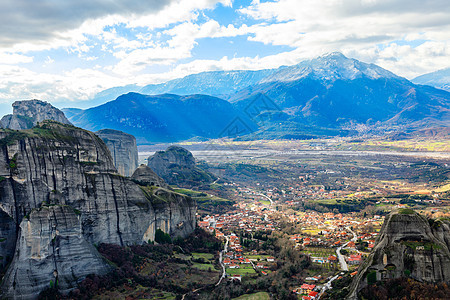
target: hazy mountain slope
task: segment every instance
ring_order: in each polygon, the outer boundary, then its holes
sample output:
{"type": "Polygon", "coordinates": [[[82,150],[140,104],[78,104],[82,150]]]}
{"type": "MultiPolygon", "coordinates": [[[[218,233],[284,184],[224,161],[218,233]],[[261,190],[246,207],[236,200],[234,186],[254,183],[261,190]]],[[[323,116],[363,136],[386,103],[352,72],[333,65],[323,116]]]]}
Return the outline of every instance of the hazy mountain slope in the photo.
{"type": "MultiPolygon", "coordinates": [[[[82,109],[86,109],[106,103],[115,99],[121,95],[131,92],[138,92],[142,87],[135,84],[129,84],[129,85],[114,87],[101,91],[92,98],[88,100],[76,102],[76,107],[82,109]]],[[[64,113],[67,108],[63,109],[64,113]]]]}
{"type": "Polygon", "coordinates": [[[419,76],[411,81],[417,84],[429,85],[450,92],[450,68],[446,68],[446,69],[439,70],[431,73],[429,73],[419,76]]]}
{"type": "Polygon", "coordinates": [[[214,138],[222,134],[227,127],[240,113],[231,104],[224,100],[209,96],[201,95],[181,96],[169,94],[154,96],[148,96],[135,93],[131,93],[120,96],[115,100],[99,106],[81,112],[71,118],[72,122],[77,126],[91,130],[96,130],[107,128],[124,131],[135,136],[138,143],[159,142],[169,142],[188,139],[194,137],[214,138]]]}
{"type": "Polygon", "coordinates": [[[171,93],[180,95],[197,94],[202,94],[216,96],[221,96],[230,94],[251,85],[255,84],[276,71],[271,69],[264,69],[266,70],[252,71],[245,70],[229,71],[218,71],[204,72],[197,74],[193,74],[182,78],[169,81],[165,83],[148,85],[142,88],[139,92],[143,94],[156,94],[171,93]]]}

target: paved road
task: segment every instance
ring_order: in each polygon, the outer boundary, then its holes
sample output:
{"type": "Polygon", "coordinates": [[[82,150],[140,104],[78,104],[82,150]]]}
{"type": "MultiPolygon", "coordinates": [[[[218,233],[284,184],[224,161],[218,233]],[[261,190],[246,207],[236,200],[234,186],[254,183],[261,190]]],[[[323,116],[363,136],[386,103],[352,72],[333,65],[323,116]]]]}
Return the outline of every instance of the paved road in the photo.
{"type": "Polygon", "coordinates": [[[340,247],[338,247],[336,251],[339,261],[341,268],[341,270],[346,271],[348,271],[348,266],[343,255],[339,252],[348,244],[348,242],[346,243],[340,247]]]}
{"type": "Polygon", "coordinates": [[[261,193],[257,193],[257,195],[259,195],[263,197],[264,197],[270,201],[270,206],[274,205],[273,204],[273,202],[271,198],[266,195],[261,193]]]}
{"type": "MultiPolygon", "coordinates": [[[[339,247],[338,247],[336,251],[339,261],[341,268],[341,270],[346,271],[348,271],[348,266],[343,255],[340,252],[342,249],[346,247],[349,242],[348,242],[339,247]]],[[[357,235],[352,231],[350,227],[347,227],[345,228],[353,234],[353,239],[352,237],[351,241],[356,242],[357,238],[357,235]]]]}
{"type": "Polygon", "coordinates": [[[219,280],[216,284],[217,287],[225,277],[226,275],[226,269],[224,264],[223,263],[223,254],[227,252],[228,245],[229,241],[228,237],[224,237],[226,238],[226,242],[224,246],[224,250],[219,253],[219,261],[221,265],[223,270],[222,275],[219,280]]]}
{"type": "Polygon", "coordinates": [[[352,237],[351,241],[356,242],[357,238],[357,236],[355,232],[354,233],[350,227],[346,227],[346,229],[350,231],[353,235],[353,239],[352,237]]]}
{"type": "Polygon", "coordinates": [[[324,285],[321,290],[317,297],[317,300],[319,300],[323,294],[326,290],[331,289],[331,283],[339,277],[339,274],[333,277],[325,284],[324,285]]]}
{"type": "MultiPolygon", "coordinates": [[[[222,275],[219,280],[216,284],[215,286],[218,286],[221,282],[224,277],[225,279],[226,271],[225,266],[223,263],[223,253],[226,253],[227,251],[228,243],[228,239],[226,236],[226,242],[224,248],[224,250],[219,253],[219,261],[222,267],[223,271],[222,275]]],[[[190,293],[195,293],[205,288],[203,287],[194,290],[190,292],[186,293],[182,295],[182,300],[184,300],[186,295],[190,293]]]]}

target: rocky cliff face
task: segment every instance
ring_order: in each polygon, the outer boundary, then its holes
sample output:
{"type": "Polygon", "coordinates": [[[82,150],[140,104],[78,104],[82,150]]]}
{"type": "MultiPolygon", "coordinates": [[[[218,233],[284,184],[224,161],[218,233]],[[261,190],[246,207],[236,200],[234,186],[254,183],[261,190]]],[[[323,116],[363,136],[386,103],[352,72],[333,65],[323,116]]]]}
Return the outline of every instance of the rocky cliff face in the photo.
{"type": "Polygon", "coordinates": [[[87,246],[96,243],[112,243],[122,245],[135,244],[154,239],[155,230],[163,225],[169,234],[184,236],[190,233],[195,224],[195,216],[196,204],[190,198],[177,195],[176,201],[168,201],[173,192],[167,191],[168,195],[149,197],[137,184],[117,173],[110,153],[104,142],[93,133],[71,126],[49,121],[45,121],[33,129],[20,131],[0,130],[0,234],[0,255],[3,259],[3,266],[13,259],[3,281],[2,292],[7,296],[31,298],[36,296],[44,286],[56,277],[48,271],[55,268],[55,258],[61,262],[61,269],[74,270],[75,276],[71,279],[65,275],[58,276],[62,289],[70,288],[70,284],[86,275],[83,271],[78,273],[76,264],[84,264],[76,258],[86,254],[92,267],[86,268],[86,272],[103,271],[99,261],[90,256],[92,248],[87,246]],[[56,241],[48,241],[61,238],[61,246],[54,248],[56,241]],[[57,210],[58,207],[68,207],[68,209],[57,210]],[[24,284],[17,284],[18,277],[24,284]],[[25,270],[35,268],[37,272],[25,270]],[[166,212],[172,217],[167,219],[166,212]]]}
{"type": "Polygon", "coordinates": [[[92,273],[99,274],[104,274],[109,271],[109,267],[98,253],[94,246],[87,242],[83,235],[81,220],[72,207],[57,205],[33,210],[28,218],[24,218],[21,223],[17,242],[16,253],[9,269],[3,279],[3,296],[7,298],[20,298],[25,299],[35,297],[36,292],[44,289],[52,285],[57,285],[62,292],[67,291],[76,286],[77,281],[92,273]]]}
{"type": "Polygon", "coordinates": [[[67,124],[71,124],[62,111],[54,107],[50,104],[46,102],[38,100],[25,100],[23,101],[17,101],[12,104],[13,108],[13,114],[7,115],[2,118],[1,122],[4,127],[16,130],[30,129],[34,126],[39,122],[46,120],[53,120],[62,123],[67,124]]]}
{"type": "Polygon", "coordinates": [[[125,133],[121,131],[109,129],[104,129],[96,132],[96,134],[104,141],[111,153],[113,160],[115,166],[120,174],[126,176],[131,176],[138,166],[138,153],[136,141],[135,137],[129,134],[125,133]]]}
{"type": "Polygon", "coordinates": [[[166,182],[160,177],[150,168],[147,166],[143,164],[141,164],[135,171],[131,177],[132,180],[135,181],[140,184],[145,185],[156,186],[165,188],[169,188],[166,182]]]}
{"type": "Polygon", "coordinates": [[[424,217],[410,210],[400,210],[392,213],[387,217],[382,227],[377,243],[372,252],[366,260],[360,267],[357,275],[352,283],[350,290],[349,299],[357,299],[357,293],[366,286],[377,281],[402,277],[407,276],[422,282],[434,283],[439,282],[450,282],[450,222],[441,220],[428,220],[424,217]]]}
{"type": "Polygon", "coordinates": [[[191,186],[203,183],[209,183],[214,181],[214,175],[208,173],[195,166],[195,160],[191,152],[181,147],[175,146],[171,146],[164,151],[159,151],[148,158],[148,166],[153,170],[169,184],[172,184],[180,186],[191,186]]]}
{"type": "Polygon", "coordinates": [[[158,228],[174,237],[185,237],[192,232],[195,228],[196,221],[195,216],[197,208],[196,202],[191,198],[160,187],[147,185],[148,186],[140,186],[147,198],[152,204],[155,211],[155,220],[154,227],[150,228],[149,234],[145,236],[152,240],[154,239],[154,233],[158,228]]]}

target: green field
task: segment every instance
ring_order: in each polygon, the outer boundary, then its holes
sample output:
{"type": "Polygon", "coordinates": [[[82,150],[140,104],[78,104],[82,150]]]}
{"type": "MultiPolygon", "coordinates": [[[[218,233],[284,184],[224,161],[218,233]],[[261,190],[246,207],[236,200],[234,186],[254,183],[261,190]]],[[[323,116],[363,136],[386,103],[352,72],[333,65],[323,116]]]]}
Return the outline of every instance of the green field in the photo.
{"type": "Polygon", "coordinates": [[[259,200],[259,202],[263,204],[264,205],[270,206],[268,205],[270,205],[270,201],[266,200],[259,200]]]}
{"type": "Polygon", "coordinates": [[[214,271],[216,271],[214,267],[214,265],[210,264],[203,264],[194,262],[192,266],[193,268],[197,268],[197,269],[209,271],[209,270],[214,271]]]}
{"type": "Polygon", "coordinates": [[[266,292],[257,292],[259,293],[250,294],[246,294],[241,296],[237,298],[233,298],[233,300],[269,300],[270,298],[269,294],[266,292]]]}
{"type": "Polygon", "coordinates": [[[189,189],[173,188],[175,192],[189,196],[196,200],[198,204],[202,205],[211,205],[215,206],[220,205],[232,205],[234,202],[230,200],[222,198],[202,192],[190,190],[189,189]]]}
{"type": "Polygon", "coordinates": [[[206,260],[212,260],[214,259],[214,255],[210,253],[192,253],[193,258],[195,259],[202,258],[206,260]]]}
{"type": "Polygon", "coordinates": [[[256,272],[250,265],[250,268],[242,268],[232,269],[228,268],[226,269],[226,273],[230,275],[243,275],[256,274],[256,272]]]}

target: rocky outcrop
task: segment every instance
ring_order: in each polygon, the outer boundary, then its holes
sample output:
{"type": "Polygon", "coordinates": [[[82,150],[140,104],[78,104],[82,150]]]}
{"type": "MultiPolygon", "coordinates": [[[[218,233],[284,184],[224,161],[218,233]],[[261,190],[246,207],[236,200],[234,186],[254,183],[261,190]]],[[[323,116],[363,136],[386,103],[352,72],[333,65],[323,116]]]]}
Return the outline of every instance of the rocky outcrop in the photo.
{"type": "Polygon", "coordinates": [[[3,280],[3,297],[10,299],[24,299],[33,298],[42,290],[48,287],[57,286],[61,292],[66,292],[76,286],[77,281],[91,274],[106,274],[110,269],[92,244],[87,242],[83,235],[80,217],[71,207],[57,205],[33,210],[28,217],[21,221],[15,256],[3,280]]]}
{"type": "Polygon", "coordinates": [[[374,248],[370,255],[360,267],[350,288],[348,299],[357,299],[358,292],[364,287],[377,281],[408,276],[416,280],[429,283],[450,282],[450,222],[443,220],[430,220],[408,209],[392,212],[385,220],[374,248]]]}
{"type": "MultiPolygon", "coordinates": [[[[46,272],[54,267],[55,261],[48,258],[36,260],[36,252],[42,257],[54,257],[57,249],[62,268],[76,270],[78,261],[73,259],[64,259],[70,255],[74,256],[91,253],[92,247],[86,245],[105,243],[124,245],[135,244],[154,239],[155,230],[163,226],[167,233],[177,236],[184,236],[190,233],[195,225],[195,216],[196,204],[191,198],[173,193],[149,195],[145,188],[118,174],[107,146],[98,136],[91,132],[69,125],[65,125],[51,121],[44,121],[32,129],[19,131],[0,131],[0,219],[2,223],[0,227],[1,240],[0,249],[4,265],[13,260],[2,283],[3,295],[32,298],[55,277],[46,272]],[[46,241],[48,236],[61,238],[61,246],[53,249],[54,243],[46,241]],[[24,284],[9,285],[13,282],[17,282],[18,277],[24,284]],[[28,269],[36,268],[37,272],[26,271],[28,263],[28,269]],[[23,285],[29,281],[33,289],[23,285]]],[[[70,279],[66,277],[67,284],[59,283],[62,289],[68,289],[76,280],[81,279],[86,273],[79,272],[70,279]]],[[[87,273],[105,270],[96,266],[100,263],[93,258],[89,260],[93,268],[85,268],[87,273]]]]}
{"type": "Polygon", "coordinates": [[[166,182],[160,177],[149,167],[143,164],[141,164],[135,171],[131,177],[132,180],[142,185],[158,186],[159,187],[168,188],[168,186],[166,182]]]}
{"type": "Polygon", "coordinates": [[[1,122],[5,128],[8,128],[16,130],[30,129],[34,126],[39,122],[46,120],[51,120],[66,124],[71,124],[62,111],[54,107],[49,103],[43,101],[37,100],[25,100],[23,101],[17,101],[12,104],[13,108],[13,114],[7,115],[2,118],[1,122]]]}
{"type": "Polygon", "coordinates": [[[148,158],[148,166],[153,170],[169,184],[181,186],[192,186],[204,183],[210,183],[214,181],[214,175],[213,175],[202,170],[195,165],[195,160],[191,152],[179,146],[171,146],[164,151],[159,151],[148,158]]]}
{"type": "Polygon", "coordinates": [[[126,176],[131,176],[138,166],[138,153],[136,141],[135,137],[131,135],[121,131],[109,129],[105,129],[95,132],[105,143],[110,151],[113,159],[114,164],[120,174],[126,176]]]}
{"type": "MultiPolygon", "coordinates": [[[[185,237],[191,233],[195,229],[196,221],[195,217],[197,206],[196,202],[191,198],[160,187],[147,185],[148,186],[140,186],[143,191],[155,210],[155,220],[154,227],[149,231],[153,234],[158,228],[174,237],[185,237]]],[[[149,235],[149,239],[153,240],[155,235],[149,235]]]]}

